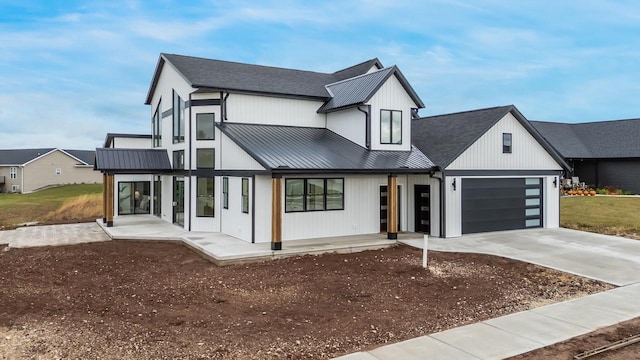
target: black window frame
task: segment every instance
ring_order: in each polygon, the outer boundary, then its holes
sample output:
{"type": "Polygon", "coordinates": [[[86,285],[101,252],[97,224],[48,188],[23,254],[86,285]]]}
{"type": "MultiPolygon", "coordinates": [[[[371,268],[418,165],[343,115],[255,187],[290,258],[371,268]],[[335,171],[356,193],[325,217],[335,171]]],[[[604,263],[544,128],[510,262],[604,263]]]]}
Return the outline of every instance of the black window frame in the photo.
{"type": "Polygon", "coordinates": [[[344,192],[344,185],[345,183],[344,178],[287,178],[285,181],[285,213],[309,212],[328,211],[339,211],[345,209],[344,192]],[[318,181],[316,180],[323,180],[323,194],[322,209],[307,209],[308,201],[308,180],[318,181]],[[290,181],[303,181],[302,208],[301,210],[290,210],[286,200],[289,193],[288,189],[290,181]],[[328,187],[327,185],[329,180],[337,181],[338,179],[341,183],[341,191],[340,195],[341,199],[341,208],[327,208],[327,198],[328,194],[327,191],[328,187]]]}
{"type": "Polygon", "coordinates": [[[162,181],[161,176],[154,176],[153,185],[153,215],[158,216],[156,217],[161,217],[162,211],[162,201],[161,203],[162,197],[162,181]]]}
{"type": "Polygon", "coordinates": [[[118,193],[118,215],[121,216],[130,215],[151,214],[150,198],[151,192],[151,181],[118,181],[117,187],[118,193]],[[133,204],[132,211],[128,212],[123,212],[123,205],[121,195],[123,185],[126,185],[130,187],[131,192],[129,196],[133,196],[133,204]],[[147,209],[142,211],[141,206],[145,200],[147,204],[147,209]]]}
{"type": "Polygon", "coordinates": [[[196,168],[199,169],[214,169],[215,167],[215,148],[197,148],[196,151],[196,168]],[[213,163],[209,165],[211,166],[204,166],[204,164],[200,164],[200,153],[205,151],[212,151],[212,155],[213,163]]]}
{"type": "Polygon", "coordinates": [[[173,100],[172,98],[173,106],[172,110],[173,116],[173,143],[183,143],[185,140],[185,126],[184,117],[185,103],[175,90],[173,90],[173,100]]]}
{"type": "Polygon", "coordinates": [[[215,178],[211,177],[205,177],[196,177],[196,217],[215,217],[215,178]],[[200,201],[204,199],[205,200],[210,200],[212,204],[211,209],[211,214],[202,214],[200,210],[200,201]],[[204,196],[202,196],[200,192],[201,188],[201,180],[207,180],[207,184],[205,186],[209,185],[209,181],[211,185],[211,193],[204,196]]]}
{"type": "Polygon", "coordinates": [[[161,99],[160,99],[157,106],[152,119],[152,147],[160,147],[162,144],[161,138],[162,140],[162,122],[161,103],[161,99]]]}
{"type": "Polygon", "coordinates": [[[197,114],[196,115],[196,140],[215,140],[215,113],[199,113],[197,114]],[[211,116],[211,119],[203,119],[206,121],[211,121],[211,137],[200,137],[200,132],[199,128],[201,118],[205,116],[211,116]]]}
{"type": "Polygon", "coordinates": [[[177,151],[173,151],[173,164],[172,169],[184,170],[185,165],[184,156],[185,151],[183,150],[175,150],[177,151]],[[180,157],[176,156],[180,155],[180,157]],[[177,166],[180,165],[182,166],[177,166]]]}
{"type": "Polygon", "coordinates": [[[502,140],[502,152],[505,153],[512,153],[513,138],[512,133],[503,133],[502,140]],[[507,144],[508,141],[508,146],[507,144]]]}
{"type": "Polygon", "coordinates": [[[380,112],[380,144],[391,145],[402,145],[403,141],[403,119],[402,117],[403,115],[401,110],[381,109],[380,112]],[[382,127],[383,117],[383,112],[389,112],[389,142],[384,142],[383,139],[382,127]],[[400,142],[394,142],[393,135],[394,131],[393,122],[394,117],[393,114],[395,113],[399,113],[400,121],[400,132],[399,130],[400,138],[400,142]]]}
{"type": "Polygon", "coordinates": [[[241,183],[241,203],[242,213],[249,213],[249,179],[247,178],[242,178],[241,183]]]}
{"type": "Polygon", "coordinates": [[[228,210],[229,206],[229,178],[227,177],[223,177],[222,193],[223,195],[223,208],[228,210]]]}

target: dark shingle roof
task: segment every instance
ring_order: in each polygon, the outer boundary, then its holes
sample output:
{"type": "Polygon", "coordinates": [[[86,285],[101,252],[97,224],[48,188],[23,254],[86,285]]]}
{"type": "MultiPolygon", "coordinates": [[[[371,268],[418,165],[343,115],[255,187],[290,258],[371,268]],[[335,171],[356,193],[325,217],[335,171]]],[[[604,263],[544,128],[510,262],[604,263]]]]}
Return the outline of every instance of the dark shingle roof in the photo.
{"type": "Polygon", "coordinates": [[[421,118],[412,121],[412,143],[443,170],[457,158],[470,146],[507,114],[510,112],[535,139],[553,156],[556,161],[566,169],[570,168],[557,152],[536,130],[513,105],[510,105],[421,118]]]}
{"type": "Polygon", "coordinates": [[[568,159],[591,159],[614,158],[640,158],[640,119],[630,119],[626,120],[619,120],[572,124],[535,121],[530,122],[557,150],[564,157],[568,159]]]}
{"type": "Polygon", "coordinates": [[[413,89],[396,66],[386,68],[370,73],[351,78],[327,85],[326,87],[332,96],[317,112],[324,113],[362,104],[366,103],[392,75],[396,75],[402,85],[417,105],[422,108],[424,105],[413,89]]]}
{"type": "Polygon", "coordinates": [[[308,171],[357,172],[363,171],[372,172],[378,171],[409,172],[427,172],[433,167],[433,163],[423,154],[415,148],[410,151],[376,151],[368,150],[344,138],[329,130],[321,128],[244,124],[232,123],[215,124],[221,131],[242,148],[268,170],[276,172],[286,172],[291,169],[300,172],[308,171]]]}
{"type": "Polygon", "coordinates": [[[170,172],[172,168],[166,150],[156,149],[139,149],[109,148],[96,148],[96,162],[94,166],[94,170],[98,170],[104,173],[115,174],[139,174],[162,173],[170,172]]]}
{"type": "Polygon", "coordinates": [[[252,92],[320,98],[327,98],[329,95],[325,88],[327,84],[339,81],[366,73],[373,66],[382,67],[378,59],[372,59],[351,67],[330,74],[241,63],[162,53],[160,57],[145,104],[149,104],[163,65],[167,62],[177,70],[192,87],[210,88],[223,90],[252,92]]]}
{"type": "Polygon", "coordinates": [[[26,163],[38,157],[55,150],[55,148],[40,148],[38,149],[14,149],[0,150],[0,165],[21,165],[26,163]]]}
{"type": "Polygon", "coordinates": [[[64,151],[88,165],[94,165],[95,157],[95,151],[91,150],[77,150],[66,149],[62,150],[64,151]]]}

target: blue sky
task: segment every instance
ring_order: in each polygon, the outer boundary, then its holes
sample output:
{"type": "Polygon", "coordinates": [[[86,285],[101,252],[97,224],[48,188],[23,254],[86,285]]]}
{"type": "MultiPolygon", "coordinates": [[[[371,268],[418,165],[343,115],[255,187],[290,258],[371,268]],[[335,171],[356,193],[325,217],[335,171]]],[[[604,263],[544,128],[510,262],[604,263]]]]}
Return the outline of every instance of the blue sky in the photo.
{"type": "Polygon", "coordinates": [[[459,0],[391,1],[359,0],[296,1],[282,0],[252,1],[233,0],[151,1],[0,0],[0,148],[55,147],[85,149],[100,147],[107,132],[150,133],[150,109],[143,104],[159,53],[164,52],[329,73],[377,56],[385,66],[398,65],[427,106],[420,113],[425,116],[514,103],[529,120],[580,122],[640,117],[640,4],[636,1],[459,0]]]}

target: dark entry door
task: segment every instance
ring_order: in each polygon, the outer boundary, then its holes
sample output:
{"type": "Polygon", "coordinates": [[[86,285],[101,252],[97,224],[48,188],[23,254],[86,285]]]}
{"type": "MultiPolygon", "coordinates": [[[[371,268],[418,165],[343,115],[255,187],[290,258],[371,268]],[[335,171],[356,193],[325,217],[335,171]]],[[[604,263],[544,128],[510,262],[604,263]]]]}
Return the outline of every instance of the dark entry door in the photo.
{"type": "Polygon", "coordinates": [[[415,185],[414,189],[415,199],[415,231],[427,234],[430,234],[430,185],[415,185]]]}
{"type": "Polygon", "coordinates": [[[184,178],[178,178],[174,177],[174,181],[173,185],[174,189],[173,198],[173,222],[179,225],[184,226],[184,178]]]}
{"type": "MultiPolygon", "coordinates": [[[[387,220],[388,208],[387,195],[388,197],[387,190],[387,185],[381,185],[380,188],[380,232],[387,232],[387,220]]],[[[400,213],[401,209],[400,204],[401,204],[400,200],[401,196],[400,187],[398,184],[397,209],[398,207],[398,231],[402,230],[401,229],[400,220],[400,213]]]]}

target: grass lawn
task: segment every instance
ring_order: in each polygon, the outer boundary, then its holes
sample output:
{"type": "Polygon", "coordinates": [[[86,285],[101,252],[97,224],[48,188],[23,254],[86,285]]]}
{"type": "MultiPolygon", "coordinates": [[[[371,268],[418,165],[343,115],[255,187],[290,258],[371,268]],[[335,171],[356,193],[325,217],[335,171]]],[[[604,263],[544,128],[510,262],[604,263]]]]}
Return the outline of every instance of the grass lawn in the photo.
{"type": "Polygon", "coordinates": [[[78,185],[67,185],[48,189],[28,194],[0,194],[0,226],[5,226],[10,227],[21,223],[33,221],[40,221],[50,212],[54,211],[62,206],[65,201],[84,195],[101,194],[102,190],[102,184],[80,184],[78,185]]]}
{"type": "Polygon", "coordinates": [[[640,197],[595,196],[597,197],[573,196],[573,197],[561,197],[561,226],[567,228],[640,239],[640,197]]]}

